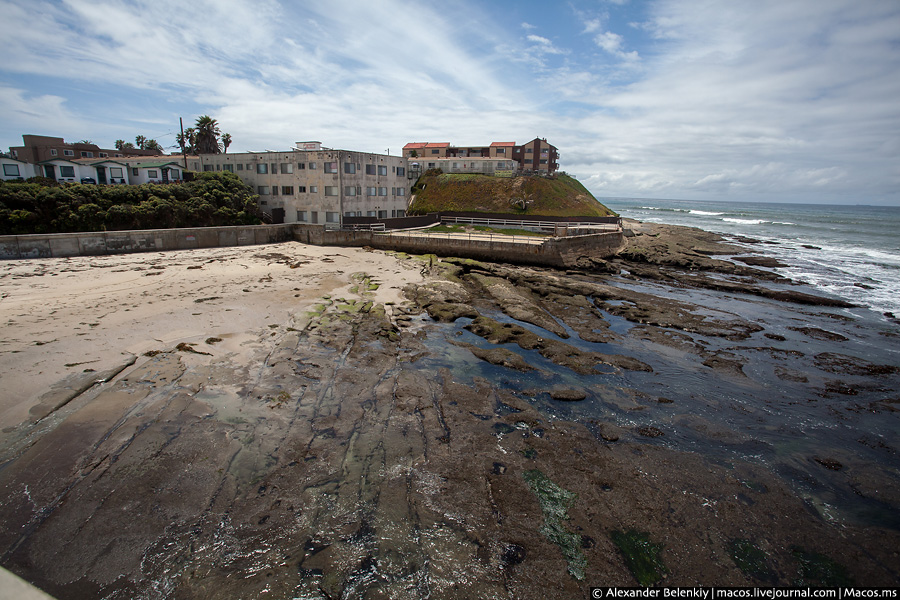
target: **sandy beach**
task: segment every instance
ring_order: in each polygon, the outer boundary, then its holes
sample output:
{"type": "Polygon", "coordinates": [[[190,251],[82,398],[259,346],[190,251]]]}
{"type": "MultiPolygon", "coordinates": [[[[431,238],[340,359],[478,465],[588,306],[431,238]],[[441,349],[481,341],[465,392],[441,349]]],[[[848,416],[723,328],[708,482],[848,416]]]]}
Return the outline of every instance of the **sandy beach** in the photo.
{"type": "Polygon", "coordinates": [[[0,564],[58,598],[234,598],[238,597],[585,598],[591,585],[895,585],[900,579],[897,509],[900,502],[895,443],[898,370],[877,349],[897,339],[891,324],[746,264],[713,257],[737,251],[710,234],[682,228],[631,224],[634,236],[619,257],[570,271],[297,244],[0,263],[0,395],[0,564]]]}

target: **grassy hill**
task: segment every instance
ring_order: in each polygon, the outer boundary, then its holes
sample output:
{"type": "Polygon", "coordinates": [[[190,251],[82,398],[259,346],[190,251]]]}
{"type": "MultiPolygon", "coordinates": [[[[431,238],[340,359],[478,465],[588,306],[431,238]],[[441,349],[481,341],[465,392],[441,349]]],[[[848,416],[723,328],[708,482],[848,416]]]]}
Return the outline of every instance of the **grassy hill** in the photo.
{"type": "Polygon", "coordinates": [[[598,202],[582,184],[568,175],[560,175],[555,179],[527,176],[508,178],[471,174],[429,174],[420,178],[414,191],[416,198],[410,209],[410,214],[423,214],[431,212],[448,211],[522,214],[540,216],[616,216],[614,212],[598,202]],[[525,200],[525,210],[521,206],[521,200],[525,200]]]}

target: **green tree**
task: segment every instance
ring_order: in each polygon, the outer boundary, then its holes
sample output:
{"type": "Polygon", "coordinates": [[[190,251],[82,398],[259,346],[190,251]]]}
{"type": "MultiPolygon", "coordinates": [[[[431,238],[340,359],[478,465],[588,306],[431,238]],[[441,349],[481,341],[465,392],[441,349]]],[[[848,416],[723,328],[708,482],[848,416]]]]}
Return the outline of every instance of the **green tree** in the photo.
{"type": "Polygon", "coordinates": [[[232,142],[232,136],[228,133],[224,133],[221,137],[221,142],[223,149],[223,153],[227,153],[228,148],[232,142]]]}
{"type": "Polygon", "coordinates": [[[183,148],[184,153],[189,154],[194,154],[196,151],[196,130],[193,128],[189,128],[185,130],[183,135],[180,133],[176,135],[176,143],[183,148]]]}
{"type": "Polygon", "coordinates": [[[221,152],[219,140],[220,132],[217,121],[208,115],[203,115],[197,119],[195,126],[197,131],[196,138],[196,152],[199,154],[217,154],[221,152]]]}
{"type": "Polygon", "coordinates": [[[146,137],[142,135],[138,135],[135,139],[135,143],[139,149],[145,149],[145,146],[147,139],[146,137]]]}
{"type": "Polygon", "coordinates": [[[162,146],[154,139],[149,139],[144,142],[143,149],[150,150],[154,150],[163,155],[164,151],[162,146]]]}

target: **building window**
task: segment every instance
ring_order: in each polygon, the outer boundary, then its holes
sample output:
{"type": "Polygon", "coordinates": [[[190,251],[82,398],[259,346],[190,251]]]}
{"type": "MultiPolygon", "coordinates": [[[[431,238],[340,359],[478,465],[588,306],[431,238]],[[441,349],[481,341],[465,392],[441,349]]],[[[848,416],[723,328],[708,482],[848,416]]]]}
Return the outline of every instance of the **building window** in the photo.
{"type": "Polygon", "coordinates": [[[298,193],[306,193],[306,186],[298,186],[298,193]]]}
{"type": "Polygon", "coordinates": [[[19,166],[15,164],[4,164],[3,166],[4,176],[15,177],[20,177],[19,166]]]}
{"type": "Polygon", "coordinates": [[[547,159],[541,159],[540,162],[540,164],[547,164],[547,159]]]}
{"type": "Polygon", "coordinates": [[[541,149],[541,154],[544,155],[548,155],[549,151],[549,149],[548,149],[544,148],[546,149],[541,149]]]}
{"type": "Polygon", "coordinates": [[[376,165],[372,164],[367,164],[366,167],[365,171],[366,175],[375,175],[376,173],[376,165]]]}
{"type": "Polygon", "coordinates": [[[386,176],[387,174],[387,166],[385,165],[379,165],[378,168],[378,175],[381,176],[386,176]]]}
{"type": "Polygon", "coordinates": [[[356,187],[354,186],[345,186],[345,196],[356,196],[356,187]]]}
{"type": "Polygon", "coordinates": [[[153,178],[158,178],[158,172],[159,171],[155,170],[148,169],[147,174],[148,178],[155,179],[153,178]]]}
{"type": "Polygon", "coordinates": [[[310,162],[309,165],[309,169],[313,170],[317,169],[317,167],[315,162],[310,162]]]}
{"type": "Polygon", "coordinates": [[[225,164],[224,163],[223,168],[224,171],[233,172],[234,168],[235,167],[231,164],[225,164]]]}
{"type": "Polygon", "coordinates": [[[271,190],[271,194],[274,195],[278,195],[278,193],[279,189],[277,185],[276,186],[272,186],[271,190]]]}
{"type": "Polygon", "coordinates": [[[122,178],[124,177],[123,173],[123,169],[120,167],[110,167],[110,177],[113,178],[122,178]]]}
{"type": "Polygon", "coordinates": [[[345,163],[344,166],[344,173],[351,174],[355,174],[356,172],[356,164],[354,163],[345,163]]]}
{"type": "Polygon", "coordinates": [[[274,175],[277,174],[278,174],[277,163],[272,163],[271,165],[271,169],[270,173],[274,175]]]}
{"type": "Polygon", "coordinates": [[[132,168],[132,175],[135,176],[139,176],[139,169],[137,168],[132,168]]]}
{"type": "Polygon", "coordinates": [[[377,194],[377,188],[375,187],[367,187],[366,190],[366,196],[376,196],[377,194]]]}
{"type": "Polygon", "coordinates": [[[396,211],[396,215],[398,218],[405,217],[405,210],[401,209],[399,209],[396,211]]]}
{"type": "Polygon", "coordinates": [[[403,167],[397,167],[397,176],[401,177],[405,176],[405,168],[403,167]]]}
{"type": "Polygon", "coordinates": [[[379,210],[377,214],[377,218],[382,219],[383,219],[387,218],[387,210],[379,210]]]}
{"type": "Polygon", "coordinates": [[[525,151],[526,154],[529,154],[533,153],[533,148],[526,148],[525,151]]]}
{"type": "Polygon", "coordinates": [[[327,196],[338,196],[339,194],[339,190],[338,186],[325,186],[324,191],[324,195],[327,196]]]}
{"type": "Polygon", "coordinates": [[[440,153],[439,149],[432,149],[431,154],[436,155],[440,153]]]}
{"type": "Polygon", "coordinates": [[[213,165],[204,165],[203,167],[203,171],[206,172],[210,172],[214,170],[213,167],[213,165]]]}
{"type": "Polygon", "coordinates": [[[432,162],[431,162],[427,164],[428,168],[434,168],[436,165],[436,163],[432,162]]]}
{"type": "Polygon", "coordinates": [[[397,196],[401,196],[402,197],[406,195],[405,192],[405,188],[401,187],[399,188],[397,188],[397,196]]]}
{"type": "Polygon", "coordinates": [[[458,168],[458,164],[457,162],[453,162],[452,164],[452,168],[454,169],[458,168]]]}
{"type": "Polygon", "coordinates": [[[50,155],[53,156],[57,156],[58,154],[58,153],[57,149],[52,148],[51,150],[50,148],[50,155]]]}
{"type": "Polygon", "coordinates": [[[258,194],[261,195],[269,195],[269,187],[267,186],[258,186],[258,194]]]}
{"type": "Polygon", "coordinates": [[[267,174],[268,172],[268,165],[264,163],[258,163],[257,166],[257,173],[260,174],[267,174]]]}
{"type": "Polygon", "coordinates": [[[246,166],[246,170],[249,171],[253,170],[252,168],[252,164],[247,164],[246,166]]]}
{"type": "Polygon", "coordinates": [[[244,166],[243,163],[238,163],[236,166],[238,171],[243,170],[244,166]]]}
{"type": "Polygon", "coordinates": [[[108,157],[108,153],[102,152],[100,152],[99,155],[99,157],[104,158],[104,157],[108,157]]]}
{"type": "Polygon", "coordinates": [[[216,166],[216,171],[221,171],[222,169],[222,165],[218,164],[216,166]]]}
{"type": "Polygon", "coordinates": [[[67,156],[74,156],[74,150],[64,149],[64,155],[67,156]]]}
{"type": "Polygon", "coordinates": [[[60,166],[60,177],[74,178],[75,175],[74,171],[74,167],[70,166],[60,166]]]}
{"type": "Polygon", "coordinates": [[[318,193],[318,186],[310,186],[309,189],[309,193],[318,193]]]}
{"type": "Polygon", "coordinates": [[[293,172],[293,163],[281,163],[281,167],[280,172],[283,174],[292,174],[293,172]]]}
{"type": "Polygon", "coordinates": [[[93,152],[87,151],[81,151],[80,153],[82,158],[92,158],[93,156],[93,152]]]}
{"type": "Polygon", "coordinates": [[[337,162],[325,162],[323,169],[325,173],[337,173],[338,169],[337,162]]]}
{"type": "Polygon", "coordinates": [[[378,195],[381,196],[387,196],[387,187],[379,187],[378,190],[378,195]]]}
{"type": "Polygon", "coordinates": [[[367,217],[374,217],[376,216],[376,212],[374,211],[367,211],[366,214],[367,217]]]}
{"type": "Polygon", "coordinates": [[[293,186],[282,186],[282,195],[294,195],[293,186]]]}
{"type": "Polygon", "coordinates": [[[307,220],[307,211],[305,211],[297,210],[297,221],[300,222],[306,222],[307,220]]]}
{"type": "Polygon", "coordinates": [[[298,164],[298,170],[305,170],[306,166],[306,163],[301,163],[303,162],[299,163],[298,164]]]}
{"type": "Polygon", "coordinates": [[[330,212],[326,211],[326,223],[340,223],[340,214],[337,212],[330,212]]]}

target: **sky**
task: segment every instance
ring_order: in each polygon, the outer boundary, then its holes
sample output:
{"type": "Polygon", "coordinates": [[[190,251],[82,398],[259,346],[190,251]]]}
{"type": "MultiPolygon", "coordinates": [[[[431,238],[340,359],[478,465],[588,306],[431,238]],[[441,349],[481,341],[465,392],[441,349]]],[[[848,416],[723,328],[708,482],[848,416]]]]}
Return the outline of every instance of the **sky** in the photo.
{"type": "Polygon", "coordinates": [[[174,151],[179,116],[188,128],[201,115],[211,115],[234,140],[228,152],[287,150],[298,141],[317,140],[327,147],[398,155],[406,142],[436,141],[463,146],[545,138],[560,150],[560,168],[576,177],[598,197],[900,205],[900,1],[891,0],[574,0],[570,2],[341,0],[322,2],[278,0],[111,1],[107,0],[0,0],[0,31],[5,57],[0,70],[0,148],[21,145],[25,133],[91,140],[103,147],[144,134],[174,151]]]}

